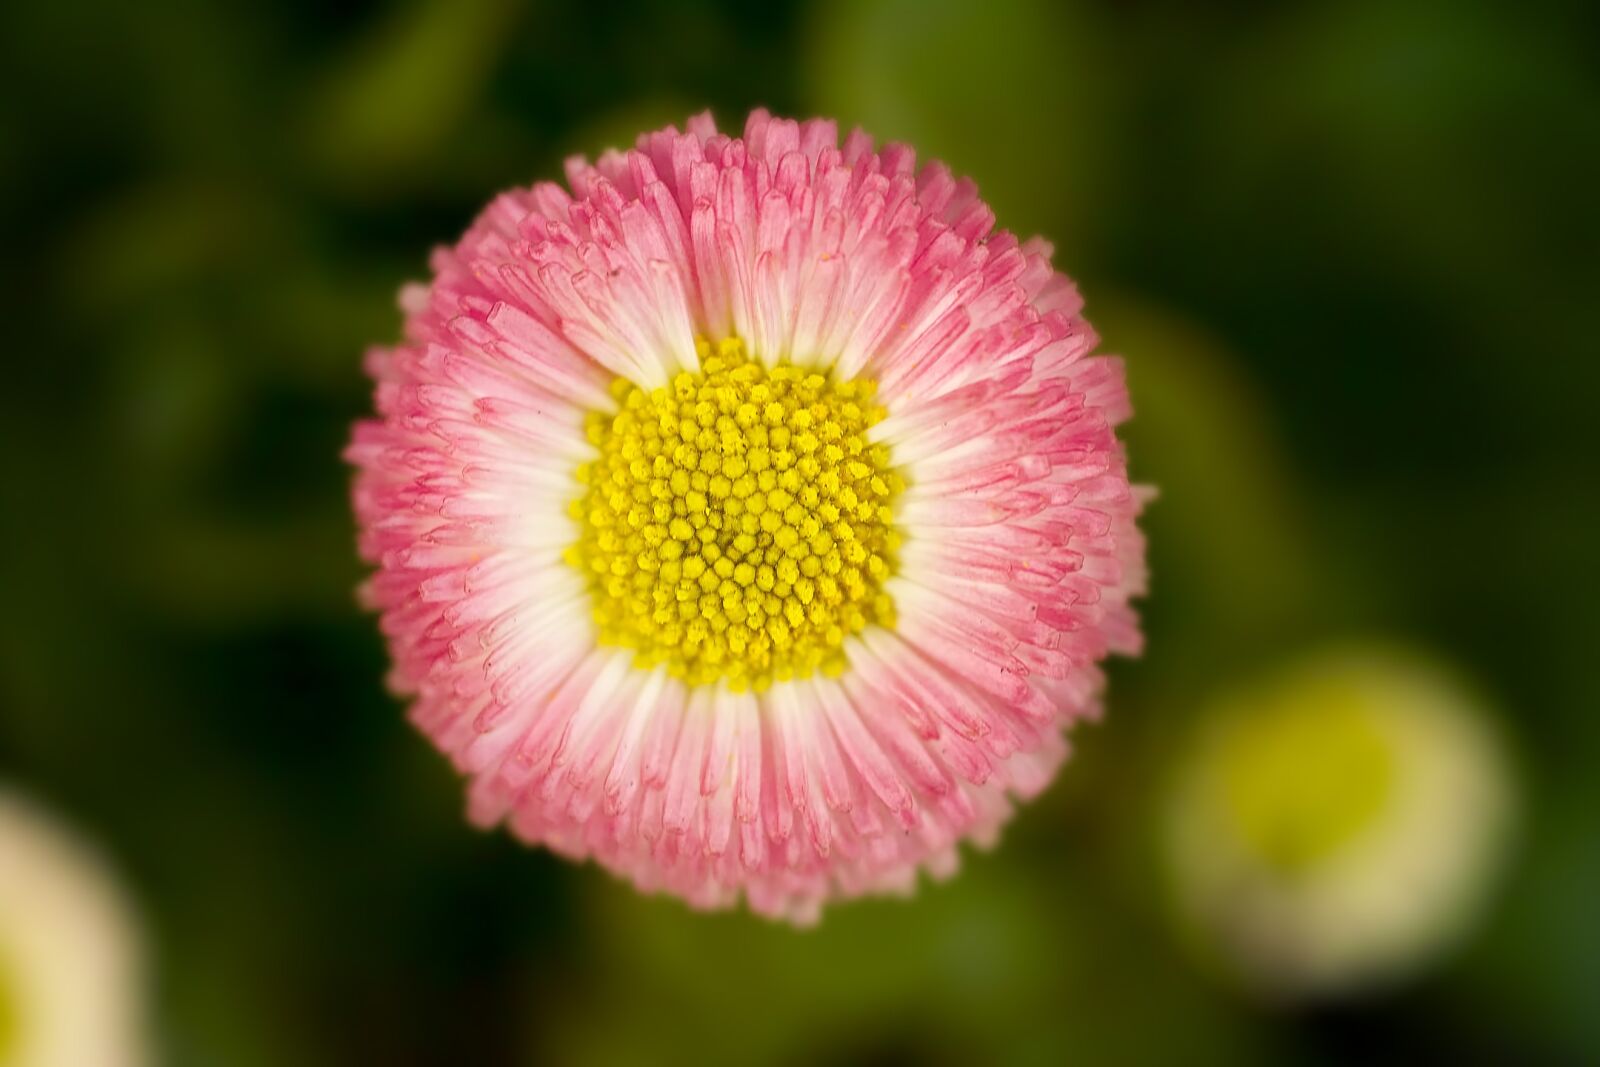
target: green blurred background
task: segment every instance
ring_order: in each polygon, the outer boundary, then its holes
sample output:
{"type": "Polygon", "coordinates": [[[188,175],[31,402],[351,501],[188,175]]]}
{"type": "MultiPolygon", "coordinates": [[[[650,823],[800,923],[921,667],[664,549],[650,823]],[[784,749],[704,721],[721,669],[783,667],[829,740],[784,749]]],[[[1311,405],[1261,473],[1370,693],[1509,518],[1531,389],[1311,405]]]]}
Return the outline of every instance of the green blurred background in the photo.
{"type": "Polygon", "coordinates": [[[0,777],[50,803],[108,851],[149,925],[158,1038],[171,1064],[916,1063],[1600,1062],[1600,725],[1596,294],[1600,289],[1600,7],[1424,3],[1121,3],[539,4],[437,0],[352,4],[57,1],[6,5],[0,15],[0,200],[8,329],[0,401],[0,777]],[[1127,354],[1137,415],[1128,431],[1135,475],[1163,490],[1147,519],[1154,576],[1145,659],[1115,665],[1109,719],[1082,732],[1066,774],[955,880],[901,901],[840,906],[803,935],[738,914],[706,917],[464,825],[460,785],[381,687],[385,652],[351,595],[359,577],[339,450],[370,397],[360,352],[398,333],[393,293],[500,188],[557,175],[565,154],[594,151],[709,105],[732,128],[751,106],[857,122],[974,174],[1009,229],[1050,235],[1110,349],[1127,354]],[[1167,916],[1154,840],[1163,780],[1208,696],[1324,641],[1373,637],[1422,647],[1474,680],[1495,708],[1521,795],[1521,826],[1473,935],[1411,982],[1318,1007],[1267,1008],[1214,979],[1186,953],[1167,916]]]}

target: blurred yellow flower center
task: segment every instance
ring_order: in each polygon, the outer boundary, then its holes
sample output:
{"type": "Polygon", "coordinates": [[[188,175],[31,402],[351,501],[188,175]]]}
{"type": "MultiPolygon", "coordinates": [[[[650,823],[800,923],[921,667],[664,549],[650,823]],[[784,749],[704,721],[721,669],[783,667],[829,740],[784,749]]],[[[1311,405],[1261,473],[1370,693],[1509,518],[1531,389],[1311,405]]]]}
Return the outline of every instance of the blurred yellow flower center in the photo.
{"type": "Polygon", "coordinates": [[[1331,683],[1285,695],[1282,703],[1253,708],[1234,723],[1223,744],[1221,768],[1227,808],[1244,840],[1275,868],[1289,875],[1305,871],[1336,854],[1381,818],[1392,793],[1395,754],[1364,694],[1347,686],[1331,683]]]}
{"type": "Polygon", "coordinates": [[[13,976],[7,967],[6,960],[0,956],[0,1064],[10,1064],[19,1044],[21,1028],[21,1011],[13,976]]]}
{"type": "Polygon", "coordinates": [[[881,585],[893,572],[899,537],[892,524],[894,500],[904,486],[884,446],[869,444],[865,432],[886,413],[872,401],[876,383],[862,379],[838,382],[823,374],[787,365],[764,368],[737,338],[699,343],[700,372],[678,374],[668,386],[649,391],[621,378],[611,388],[620,408],[616,414],[591,413],[585,429],[601,456],[576,472],[585,491],[570,507],[583,532],[566,559],[590,577],[601,643],[635,650],[638,667],[661,665],[693,685],[726,679],[732,688],[763,690],[773,681],[844,670],[843,640],[871,624],[893,626],[895,608],[881,585]]]}

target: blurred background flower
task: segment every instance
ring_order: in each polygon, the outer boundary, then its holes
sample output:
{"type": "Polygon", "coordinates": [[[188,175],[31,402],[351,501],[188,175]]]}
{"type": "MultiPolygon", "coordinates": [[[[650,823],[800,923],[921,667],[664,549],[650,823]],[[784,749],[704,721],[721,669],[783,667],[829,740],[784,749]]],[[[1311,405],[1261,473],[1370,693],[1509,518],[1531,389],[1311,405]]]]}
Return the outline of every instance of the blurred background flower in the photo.
{"type": "MultiPolygon", "coordinates": [[[[584,1062],[1298,1062],[1479,1060],[1563,1064],[1600,1059],[1600,775],[1600,674],[1592,666],[1600,572],[1592,296],[1600,287],[1600,96],[1594,11],[1564,4],[1043,2],[558,4],[403,0],[358,5],[58,2],[0,6],[0,214],[8,337],[0,405],[0,591],[0,772],[91,825],[149,914],[161,1046],[174,1064],[272,1065],[584,1062]],[[709,106],[726,119],[759,103],[785,114],[833,113],[971,169],[1009,227],[1051,235],[1109,349],[1126,354],[1136,416],[1127,427],[1134,477],[1161,487],[1147,518],[1153,576],[1144,660],[1115,666],[1107,721],[1075,736],[1074,771],[1008,828],[1006,845],[913,901],[842,907],[805,938],[736,915],[702,918],[463,825],[453,777],[382,690],[383,651],[350,594],[359,576],[339,448],[368,399],[359,353],[399,328],[393,295],[495,190],[558,171],[561,158],[709,106]],[[1269,1011],[1189,950],[1168,919],[1167,776],[1204,752],[1210,715],[1335,641],[1377,634],[1428,652],[1431,668],[1472,678],[1491,767],[1516,767],[1518,829],[1447,952],[1414,951],[1407,982],[1352,969],[1345,996],[1269,1011]]],[[[1487,832],[1462,809],[1449,836],[1487,832]]]]}
{"type": "Polygon", "coordinates": [[[1215,961],[1271,999],[1342,993],[1392,980],[1443,947],[1474,916],[1503,847],[1511,799],[1505,760],[1472,697],[1435,665],[1413,655],[1376,647],[1325,650],[1274,675],[1217,698],[1181,759],[1166,816],[1166,849],[1179,910],[1215,961]]]}
{"type": "Polygon", "coordinates": [[[147,990],[142,957],[142,935],[121,885],[95,853],[30,801],[0,786],[0,1065],[7,1067],[136,1067],[148,1063],[147,990]]]}

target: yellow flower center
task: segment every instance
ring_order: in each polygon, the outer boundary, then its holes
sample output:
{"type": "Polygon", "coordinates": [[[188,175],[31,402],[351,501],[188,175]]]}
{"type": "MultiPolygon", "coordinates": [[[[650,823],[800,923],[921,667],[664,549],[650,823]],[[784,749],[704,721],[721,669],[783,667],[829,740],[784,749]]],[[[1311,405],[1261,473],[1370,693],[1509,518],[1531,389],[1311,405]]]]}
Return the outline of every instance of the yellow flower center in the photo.
{"type": "Polygon", "coordinates": [[[1254,707],[1235,722],[1222,750],[1223,783],[1228,809],[1242,837],[1273,867],[1287,875],[1305,871],[1328,859],[1380,822],[1392,796],[1395,772],[1393,747],[1365,693],[1330,679],[1318,685],[1301,682],[1294,692],[1279,694],[1277,706],[1254,707]]]}
{"type": "Polygon", "coordinates": [[[868,443],[865,432],[886,414],[872,399],[876,383],[862,379],[842,381],[790,364],[767,368],[750,358],[741,340],[732,337],[715,345],[699,342],[700,372],[680,372],[668,386],[648,391],[622,378],[613,383],[617,414],[591,413],[586,432],[601,456],[576,472],[584,491],[570,508],[584,531],[566,559],[589,577],[601,643],[635,650],[636,666],[661,665],[693,685],[725,679],[734,690],[765,689],[773,681],[844,670],[843,640],[871,624],[893,627],[895,607],[881,585],[893,572],[900,538],[893,526],[893,502],[904,485],[884,446],[868,443]]]}

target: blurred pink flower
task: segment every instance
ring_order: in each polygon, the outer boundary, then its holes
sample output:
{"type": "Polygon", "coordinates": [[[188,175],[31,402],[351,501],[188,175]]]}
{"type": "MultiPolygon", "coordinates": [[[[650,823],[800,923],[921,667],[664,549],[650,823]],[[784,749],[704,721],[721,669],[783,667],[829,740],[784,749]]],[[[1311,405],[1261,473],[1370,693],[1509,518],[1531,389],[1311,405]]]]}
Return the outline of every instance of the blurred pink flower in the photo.
{"type": "Polygon", "coordinates": [[[1000,232],[972,182],[855,131],[840,145],[833,121],[785,121],[755,111],[740,140],[717,132],[709,114],[639,138],[635,150],[568,162],[569,188],[545,182],[494,199],[456,247],[435,253],[433,284],[404,290],[405,340],[369,355],[379,418],[358,424],[350,449],[363,556],[379,568],[363,590],[393,648],[393,687],[414,697],[411,716],[470,779],[470,815],[573,857],[591,857],[637,884],[715,908],[745,897],[756,912],[809,921],[827,898],[912,888],[918,868],[951,871],[961,839],[991,840],[1017,798],[1043,789],[1065,754],[1064,728],[1097,712],[1105,654],[1137,651],[1141,639],[1128,599],[1143,590],[1143,546],[1116,426],[1129,412],[1120,361],[1098,356],[1075,286],[1051,267],[1049,245],[1000,232]]]}

